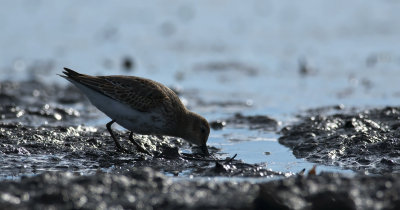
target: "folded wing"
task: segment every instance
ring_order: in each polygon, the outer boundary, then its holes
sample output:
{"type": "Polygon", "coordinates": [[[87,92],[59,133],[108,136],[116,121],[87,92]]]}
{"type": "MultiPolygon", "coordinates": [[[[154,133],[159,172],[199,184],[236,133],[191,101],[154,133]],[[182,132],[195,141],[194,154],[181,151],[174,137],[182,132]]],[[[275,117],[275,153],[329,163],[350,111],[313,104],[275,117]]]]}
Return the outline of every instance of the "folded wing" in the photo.
{"type": "Polygon", "coordinates": [[[88,87],[105,95],[126,104],[139,111],[143,112],[147,112],[162,104],[168,96],[167,91],[158,83],[147,79],[131,76],[92,76],[79,73],[67,68],[64,68],[65,70],[61,76],[79,83],[88,87]]]}

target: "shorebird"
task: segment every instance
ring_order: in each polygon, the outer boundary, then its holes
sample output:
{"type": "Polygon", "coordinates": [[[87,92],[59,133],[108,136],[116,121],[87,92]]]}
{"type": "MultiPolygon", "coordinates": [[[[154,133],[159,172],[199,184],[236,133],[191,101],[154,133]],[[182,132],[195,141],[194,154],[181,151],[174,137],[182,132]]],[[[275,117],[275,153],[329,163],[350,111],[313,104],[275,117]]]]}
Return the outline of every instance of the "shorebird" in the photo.
{"type": "Polygon", "coordinates": [[[64,75],[60,75],[69,81],[84,93],[94,106],[112,119],[106,126],[118,150],[128,153],[131,153],[122,147],[114,135],[111,126],[115,122],[130,131],[129,139],[141,152],[151,154],[141,147],[133,138],[133,133],[148,135],[163,135],[179,137],[195,145],[199,145],[204,153],[208,156],[208,150],[206,144],[210,130],[207,120],[201,116],[188,110],[172,90],[162,84],[149,79],[133,76],[123,76],[119,75],[107,76],[93,76],[82,74],[64,67],[64,75]]]}

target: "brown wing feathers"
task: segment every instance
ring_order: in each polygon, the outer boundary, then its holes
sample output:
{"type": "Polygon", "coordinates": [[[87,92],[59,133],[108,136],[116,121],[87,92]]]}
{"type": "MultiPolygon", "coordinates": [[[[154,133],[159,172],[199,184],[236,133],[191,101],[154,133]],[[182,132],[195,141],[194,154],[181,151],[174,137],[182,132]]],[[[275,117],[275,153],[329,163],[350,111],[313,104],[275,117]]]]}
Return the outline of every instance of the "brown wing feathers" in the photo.
{"type": "Polygon", "coordinates": [[[159,91],[160,87],[155,83],[151,81],[144,79],[136,77],[118,76],[91,76],[83,74],[78,73],[68,68],[63,68],[66,70],[62,72],[66,75],[59,75],[66,78],[71,79],[84,85],[90,88],[116,100],[120,101],[129,105],[133,108],[144,112],[148,111],[158,105],[164,100],[162,99],[168,96],[159,91]]]}

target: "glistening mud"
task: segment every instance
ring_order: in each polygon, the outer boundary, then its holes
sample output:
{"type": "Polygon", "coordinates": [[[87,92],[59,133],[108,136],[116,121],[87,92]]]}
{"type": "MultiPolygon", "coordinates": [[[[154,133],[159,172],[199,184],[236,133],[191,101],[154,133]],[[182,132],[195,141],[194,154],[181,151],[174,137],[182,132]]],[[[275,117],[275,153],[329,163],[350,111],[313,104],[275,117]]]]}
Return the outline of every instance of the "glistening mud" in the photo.
{"type": "Polygon", "coordinates": [[[161,1],[122,1],[117,4],[111,1],[20,1],[3,1],[0,11],[0,209],[364,209],[399,209],[399,145],[400,55],[397,43],[400,36],[400,5],[395,1],[319,1],[315,0],[293,1],[161,1]],[[117,151],[104,125],[111,120],[97,110],[80,92],[58,76],[65,65],[88,75],[127,75],[148,78],[166,85],[176,91],[186,107],[206,118],[213,126],[207,143],[212,157],[204,158],[199,153],[199,149],[178,138],[134,135],[134,138],[152,155],[140,154],[127,138],[128,132],[114,124],[113,129],[122,145],[134,153],[129,155],[117,151]],[[316,170],[310,170],[316,164],[316,170]]]}
{"type": "MultiPolygon", "coordinates": [[[[303,158],[316,163],[322,163],[328,165],[336,165],[358,171],[364,171],[372,173],[391,173],[399,171],[400,137],[399,127],[400,111],[400,107],[387,107],[378,109],[369,109],[361,111],[355,111],[348,113],[327,114],[323,112],[316,115],[302,117],[301,121],[295,125],[288,126],[282,129],[283,136],[279,138],[279,142],[291,148],[296,157],[303,158]]],[[[310,110],[311,114],[317,112],[310,110]]]]}
{"type": "MultiPolygon", "coordinates": [[[[228,176],[243,177],[283,176],[283,172],[275,172],[267,169],[265,165],[249,164],[244,163],[238,159],[227,157],[223,158],[219,153],[220,149],[210,146],[211,157],[206,158],[198,154],[199,148],[191,145],[181,139],[173,137],[133,135],[151,155],[141,154],[128,140],[128,133],[116,131],[117,137],[125,146],[135,154],[127,154],[117,151],[109,134],[104,127],[80,126],[71,126],[92,117],[87,109],[90,107],[85,99],[82,99],[87,106],[79,106],[80,102],[74,99],[81,94],[76,90],[69,87],[65,89],[55,86],[47,86],[37,82],[16,83],[10,82],[3,82],[0,87],[2,97],[7,99],[1,107],[1,116],[3,120],[0,125],[1,137],[0,151],[4,157],[0,162],[3,169],[0,176],[4,179],[17,178],[23,175],[32,175],[46,171],[69,171],[81,174],[92,174],[98,171],[106,171],[116,173],[133,170],[139,168],[148,166],[170,175],[179,176],[228,176]],[[20,95],[19,99],[13,98],[12,95],[20,95]],[[60,103],[59,96],[64,99],[60,103]],[[34,126],[38,123],[45,125],[34,126]],[[35,101],[35,103],[28,103],[28,101],[35,101]],[[45,96],[46,100],[39,99],[45,96]],[[76,108],[66,108],[71,106],[76,108]]],[[[239,122],[244,121],[241,116],[239,122]]]]}
{"type": "MultiPolygon", "coordinates": [[[[83,208],[110,207],[136,208],[143,205],[169,209],[184,208],[217,208],[246,209],[270,207],[295,209],[318,208],[329,204],[334,208],[371,208],[380,207],[397,208],[396,199],[386,202],[396,196],[399,189],[396,176],[378,177],[359,176],[349,177],[337,174],[307,175],[269,170],[264,164],[251,164],[241,161],[239,156],[229,157],[221,153],[221,148],[209,147],[212,157],[206,158],[197,154],[199,148],[191,146],[181,139],[172,137],[135,135],[134,137],[153,155],[145,155],[139,152],[132,154],[125,154],[118,152],[105,127],[76,125],[96,117],[96,111],[91,111],[87,101],[74,88],[45,85],[38,82],[3,82],[0,86],[1,96],[4,100],[1,104],[0,142],[2,190],[0,206],[6,208],[83,208]],[[95,186],[99,191],[121,194],[118,200],[102,196],[102,203],[96,199],[97,191],[90,190],[95,186]],[[216,181],[210,182],[200,179],[172,179],[164,175],[179,177],[217,177],[216,181]],[[283,178],[283,181],[271,181],[265,184],[256,181],[256,177],[283,178]],[[174,200],[174,196],[181,196],[193,193],[194,197],[187,200],[174,200]],[[371,188],[359,188],[358,182],[375,186],[371,188]],[[253,178],[252,182],[240,181],[239,177],[253,178]],[[368,197],[379,189],[382,196],[368,197]],[[223,181],[222,177],[232,177],[235,182],[223,181]],[[34,183],[41,183],[39,188],[31,190],[34,183]],[[365,203],[357,203],[359,199],[372,201],[365,203]],[[318,186],[318,190],[309,191],[312,186],[318,186]],[[361,194],[351,194],[352,190],[358,190],[361,194]],[[235,198],[235,202],[224,202],[230,198],[235,198]],[[289,193],[292,200],[286,200],[289,193]],[[298,187],[301,191],[292,191],[298,187]],[[46,100],[39,99],[45,96],[46,100]]],[[[292,148],[296,156],[302,155],[312,161],[327,164],[337,163],[347,169],[353,166],[358,170],[362,163],[365,169],[374,168],[370,172],[381,173],[388,170],[396,171],[396,160],[391,151],[396,152],[396,147],[392,147],[397,128],[398,108],[391,107],[361,111],[353,110],[345,110],[341,107],[327,107],[308,111],[299,123],[282,128],[280,142],[292,148]],[[347,151],[343,146],[347,145],[359,149],[344,153],[335,159],[329,156],[338,150],[337,145],[347,151]],[[370,150],[363,150],[354,145],[344,144],[337,140],[349,136],[351,143],[361,145],[370,150]],[[359,162],[358,154],[366,160],[376,160],[382,164],[367,165],[365,161],[359,162]],[[330,110],[344,114],[329,114],[330,110]],[[351,154],[353,158],[347,158],[345,154],[351,154]]],[[[265,116],[244,116],[240,114],[236,114],[210,123],[215,130],[232,127],[265,131],[277,131],[278,121],[265,116]]],[[[136,148],[127,141],[128,132],[116,131],[117,136],[126,148],[135,151],[136,148]]]]}

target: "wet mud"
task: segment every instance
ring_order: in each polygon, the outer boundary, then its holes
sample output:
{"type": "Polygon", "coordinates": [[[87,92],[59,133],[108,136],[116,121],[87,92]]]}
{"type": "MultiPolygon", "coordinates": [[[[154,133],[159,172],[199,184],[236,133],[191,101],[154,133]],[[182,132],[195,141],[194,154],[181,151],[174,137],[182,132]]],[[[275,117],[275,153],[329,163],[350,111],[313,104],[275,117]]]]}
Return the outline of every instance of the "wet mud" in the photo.
{"type": "Polygon", "coordinates": [[[400,168],[400,134],[399,130],[400,124],[400,107],[387,107],[379,109],[372,109],[360,111],[348,110],[338,107],[322,108],[314,110],[309,110],[310,115],[306,116],[302,116],[300,122],[294,125],[287,126],[281,130],[282,135],[279,139],[280,143],[287,146],[293,150],[293,154],[299,158],[305,158],[310,161],[327,165],[335,165],[356,171],[366,171],[372,173],[385,173],[398,172],[400,168]],[[332,114],[327,114],[327,112],[337,112],[332,114]]]}
{"type": "Polygon", "coordinates": [[[246,116],[240,113],[237,113],[232,116],[226,119],[223,119],[210,122],[210,127],[215,130],[219,130],[222,129],[227,126],[235,128],[244,128],[252,130],[273,131],[277,131],[279,123],[278,121],[274,119],[267,116],[261,115],[252,115],[246,116]]]}
{"type": "MultiPolygon", "coordinates": [[[[134,135],[134,139],[152,155],[140,153],[128,140],[128,133],[115,129],[114,132],[124,148],[130,150],[130,155],[117,150],[105,126],[87,126],[85,122],[99,117],[99,112],[93,108],[82,94],[74,88],[43,84],[35,81],[28,82],[0,82],[0,89],[0,169],[0,209],[34,209],[53,208],[57,209],[94,208],[149,209],[153,208],[174,209],[263,209],[268,208],[295,209],[319,209],[323,207],[354,209],[373,209],[378,208],[395,209],[399,207],[398,194],[400,187],[398,175],[365,176],[361,175],[350,177],[338,174],[303,175],[294,173],[285,173],[268,170],[267,164],[249,164],[240,160],[240,154],[229,158],[217,148],[209,146],[210,157],[204,157],[199,148],[175,137],[134,135]],[[254,178],[247,181],[236,181],[241,177],[254,178]],[[260,179],[263,177],[274,178],[280,180],[260,179]]],[[[281,129],[282,136],[278,141],[292,149],[295,155],[316,163],[337,165],[357,171],[367,170],[373,173],[396,172],[398,168],[398,122],[400,109],[396,107],[358,111],[339,106],[310,110],[299,116],[300,122],[281,129]]],[[[265,115],[246,115],[238,113],[226,118],[211,122],[212,128],[216,130],[230,127],[271,132],[277,132],[280,122],[265,115]]]]}
{"type": "Polygon", "coordinates": [[[75,88],[71,86],[65,87],[61,87],[57,85],[47,85],[37,81],[33,80],[32,81],[22,82],[0,81],[0,118],[2,123],[9,122],[17,122],[26,125],[37,126],[46,124],[57,125],[72,125],[82,123],[88,119],[94,118],[97,112],[93,107],[89,106],[89,101],[75,88]]]}
{"type": "Polygon", "coordinates": [[[250,177],[273,176],[281,176],[285,174],[268,170],[263,165],[247,164],[233,158],[222,159],[217,155],[218,149],[209,146],[211,157],[204,157],[199,148],[190,145],[181,139],[170,137],[148,136],[134,135],[135,140],[152,155],[140,153],[135,146],[128,141],[128,134],[120,131],[114,131],[122,146],[133,153],[127,154],[117,150],[114,143],[106,129],[80,126],[76,127],[67,127],[59,126],[55,127],[47,126],[34,127],[21,125],[17,123],[11,124],[0,123],[0,154],[4,155],[0,162],[2,170],[1,177],[5,178],[16,177],[26,174],[36,174],[46,170],[55,171],[72,171],[84,174],[91,173],[99,170],[117,173],[131,170],[138,167],[151,167],[159,171],[176,176],[239,176],[250,177]]]}
{"type": "Polygon", "coordinates": [[[114,143],[105,127],[95,127],[82,125],[85,120],[98,117],[99,113],[89,103],[75,88],[71,87],[62,88],[55,85],[45,85],[39,82],[31,81],[22,83],[10,82],[2,82],[0,86],[0,96],[6,99],[1,101],[0,112],[1,119],[0,126],[0,153],[3,157],[0,161],[1,172],[0,178],[8,178],[38,174],[44,171],[70,171],[83,174],[93,173],[98,170],[118,173],[140,167],[151,167],[161,172],[175,176],[224,176],[247,177],[280,176],[285,174],[266,169],[266,165],[248,164],[242,162],[240,158],[224,157],[217,148],[209,147],[211,157],[204,157],[198,147],[191,145],[182,139],[171,137],[134,135],[133,138],[152,155],[147,155],[140,152],[128,139],[129,133],[117,130],[113,130],[124,148],[128,149],[133,154],[128,154],[117,151],[114,143]]]}
{"type": "Polygon", "coordinates": [[[254,202],[255,209],[334,209],[400,209],[400,204],[399,199],[400,183],[399,174],[388,174],[380,176],[370,176],[360,175],[353,177],[348,177],[335,173],[325,173],[318,175],[308,175],[307,177],[295,176],[285,179],[264,183],[259,185],[260,190],[258,195],[254,202]]]}
{"type": "Polygon", "coordinates": [[[46,173],[30,178],[24,178],[19,182],[7,181],[3,182],[0,191],[0,208],[15,209],[132,209],[224,209],[245,209],[251,207],[254,198],[257,194],[258,188],[248,183],[234,183],[230,182],[220,183],[216,183],[204,181],[185,181],[175,182],[161,174],[149,168],[144,168],[128,172],[121,175],[99,173],[95,175],[87,176],[75,176],[70,173],[46,173]]]}
{"type": "Polygon", "coordinates": [[[68,172],[48,172],[32,177],[24,177],[19,181],[2,181],[0,191],[0,208],[7,209],[155,209],[396,209],[400,208],[398,193],[400,189],[400,178],[398,174],[379,176],[369,176],[361,175],[350,178],[342,175],[325,173],[320,175],[294,176],[289,178],[262,183],[194,180],[181,180],[177,182],[150,168],[141,168],[119,174],[114,174],[99,172],[93,175],[81,176],[68,172]]]}

